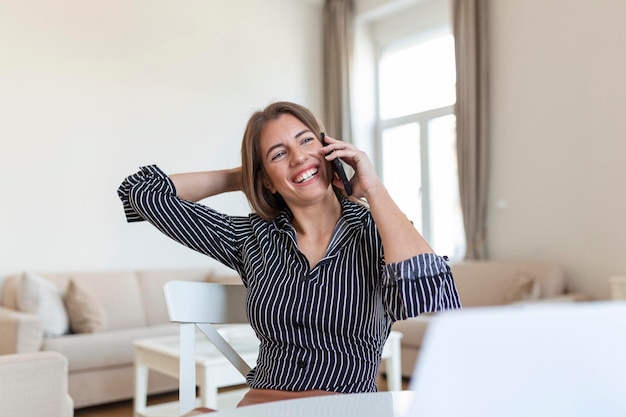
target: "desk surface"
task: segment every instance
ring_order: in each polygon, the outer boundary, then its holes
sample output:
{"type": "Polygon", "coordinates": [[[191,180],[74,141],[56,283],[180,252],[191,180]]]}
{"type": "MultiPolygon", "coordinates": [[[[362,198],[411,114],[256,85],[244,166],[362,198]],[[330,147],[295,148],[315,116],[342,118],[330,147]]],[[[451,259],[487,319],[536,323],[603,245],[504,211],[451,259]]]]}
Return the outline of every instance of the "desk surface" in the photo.
{"type": "Polygon", "coordinates": [[[354,394],[342,394],[326,396],[303,398],[265,403],[214,413],[201,414],[207,417],[347,417],[351,416],[366,417],[404,417],[409,409],[414,393],[410,391],[397,391],[393,392],[385,392],[354,394]]]}

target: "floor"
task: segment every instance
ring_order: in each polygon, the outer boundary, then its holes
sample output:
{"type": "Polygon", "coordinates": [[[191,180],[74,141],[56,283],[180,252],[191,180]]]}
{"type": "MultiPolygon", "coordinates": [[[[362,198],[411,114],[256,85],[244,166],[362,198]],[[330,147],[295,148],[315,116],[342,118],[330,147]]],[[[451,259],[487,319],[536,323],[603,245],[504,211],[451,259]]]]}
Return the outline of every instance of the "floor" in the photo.
{"type": "MultiPolygon", "coordinates": [[[[132,400],[125,401],[75,410],[74,417],[133,417],[133,405],[132,400]]],[[[148,401],[148,405],[158,404],[177,400],[177,392],[176,392],[151,396],[148,401]]],[[[380,392],[387,389],[385,380],[381,377],[378,382],[380,392]]],[[[409,383],[405,380],[403,383],[403,388],[407,389],[409,383]]]]}
{"type": "MultiPolygon", "coordinates": [[[[73,411],[75,417],[133,417],[133,405],[132,400],[128,400],[104,405],[84,408],[73,411]]],[[[163,403],[177,400],[178,396],[177,391],[172,393],[151,396],[148,401],[148,405],[163,403]]]]}

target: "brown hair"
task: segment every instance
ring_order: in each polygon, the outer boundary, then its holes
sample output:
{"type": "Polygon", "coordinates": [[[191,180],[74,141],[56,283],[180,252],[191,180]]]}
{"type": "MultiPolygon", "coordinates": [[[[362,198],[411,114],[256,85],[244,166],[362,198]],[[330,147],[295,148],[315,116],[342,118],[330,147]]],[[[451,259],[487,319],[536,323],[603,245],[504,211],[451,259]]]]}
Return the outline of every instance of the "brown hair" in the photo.
{"type": "Polygon", "coordinates": [[[270,104],[262,110],[255,112],[250,118],[243,136],[241,152],[242,160],[242,188],[253,210],[262,218],[268,221],[273,220],[287,205],[280,194],[272,192],[263,185],[266,175],[260,153],[260,137],[263,129],[268,123],[277,119],[284,114],[289,114],[297,118],[321,140],[321,134],[324,130],[324,126],[310,110],[298,104],[283,101],[270,104]]]}

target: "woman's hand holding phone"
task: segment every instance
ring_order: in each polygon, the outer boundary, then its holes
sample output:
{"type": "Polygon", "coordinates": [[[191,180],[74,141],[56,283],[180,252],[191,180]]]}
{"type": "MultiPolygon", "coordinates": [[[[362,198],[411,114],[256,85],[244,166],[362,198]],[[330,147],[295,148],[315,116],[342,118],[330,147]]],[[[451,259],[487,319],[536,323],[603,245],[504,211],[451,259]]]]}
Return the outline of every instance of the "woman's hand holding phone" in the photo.
{"type": "Polygon", "coordinates": [[[325,142],[324,146],[321,150],[327,160],[332,161],[340,159],[353,169],[355,173],[349,181],[353,197],[359,199],[364,197],[368,200],[373,197],[372,193],[385,189],[369,158],[366,153],[357,148],[352,144],[335,139],[331,137],[325,136],[323,142],[325,142]]]}
{"type": "MultiPolygon", "coordinates": [[[[343,166],[339,158],[332,159],[332,162],[334,167],[337,174],[341,180],[343,184],[345,190],[348,196],[352,195],[353,191],[349,180],[348,179],[343,166]]],[[[322,142],[324,146],[328,145],[325,139],[326,137],[325,133],[322,132],[321,135],[322,142]]]]}

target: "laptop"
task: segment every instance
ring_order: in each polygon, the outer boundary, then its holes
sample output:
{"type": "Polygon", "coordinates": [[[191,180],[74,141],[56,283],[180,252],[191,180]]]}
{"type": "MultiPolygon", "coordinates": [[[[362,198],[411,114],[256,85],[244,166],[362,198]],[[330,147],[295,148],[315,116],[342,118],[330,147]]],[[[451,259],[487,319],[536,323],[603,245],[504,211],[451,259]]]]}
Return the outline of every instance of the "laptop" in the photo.
{"type": "Polygon", "coordinates": [[[438,313],[429,325],[410,386],[414,396],[406,417],[514,417],[573,416],[577,417],[626,416],[626,302],[601,302],[540,304],[477,308],[438,313]]]}

